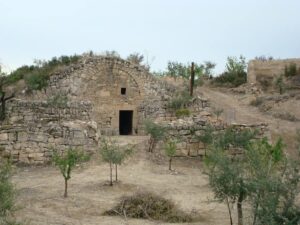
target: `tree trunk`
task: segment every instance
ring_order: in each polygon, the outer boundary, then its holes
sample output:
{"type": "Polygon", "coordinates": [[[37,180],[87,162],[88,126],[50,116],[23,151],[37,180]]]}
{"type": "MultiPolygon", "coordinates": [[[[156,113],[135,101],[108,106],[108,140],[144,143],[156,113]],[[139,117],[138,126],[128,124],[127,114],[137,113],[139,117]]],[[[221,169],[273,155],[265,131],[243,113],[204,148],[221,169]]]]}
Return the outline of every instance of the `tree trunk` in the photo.
{"type": "Polygon", "coordinates": [[[170,157],[169,162],[169,170],[173,170],[171,168],[172,158],[173,157],[170,157]]]}
{"type": "Polygon", "coordinates": [[[112,179],[112,163],[110,161],[110,186],[114,185],[113,184],[112,179]]]}
{"type": "Polygon", "coordinates": [[[242,207],[243,195],[244,194],[240,193],[237,204],[237,208],[238,220],[238,225],[243,225],[243,216],[242,207]]]}
{"type": "Polygon", "coordinates": [[[68,191],[68,181],[69,180],[65,179],[65,188],[64,197],[67,198],[68,196],[67,189],[68,191]]]}
{"type": "Polygon", "coordinates": [[[115,164],[115,180],[118,181],[118,175],[117,168],[117,164],[115,164]]]}
{"type": "Polygon", "coordinates": [[[191,72],[190,87],[190,95],[192,98],[193,94],[194,82],[195,77],[195,73],[194,62],[192,62],[191,67],[191,72]]]}
{"type": "Polygon", "coordinates": [[[229,216],[230,218],[230,225],[233,225],[232,215],[229,202],[227,197],[226,200],[229,216]]]}

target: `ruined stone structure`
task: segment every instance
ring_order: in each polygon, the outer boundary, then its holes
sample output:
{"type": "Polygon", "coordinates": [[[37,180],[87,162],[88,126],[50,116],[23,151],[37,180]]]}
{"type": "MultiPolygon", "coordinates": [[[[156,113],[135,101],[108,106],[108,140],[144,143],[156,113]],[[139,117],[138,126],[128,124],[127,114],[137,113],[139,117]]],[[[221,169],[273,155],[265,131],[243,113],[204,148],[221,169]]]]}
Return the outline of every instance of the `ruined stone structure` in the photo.
{"type": "MultiPolygon", "coordinates": [[[[2,122],[0,132],[0,156],[11,157],[14,162],[29,164],[42,164],[49,161],[54,150],[63,151],[68,148],[80,148],[94,153],[99,146],[101,135],[144,135],[143,124],[145,119],[151,119],[165,125],[168,129],[169,137],[181,137],[178,146],[178,155],[197,155],[202,154],[203,146],[199,141],[194,139],[194,134],[203,132],[206,126],[211,124],[219,129],[223,129],[227,125],[217,122],[211,112],[208,100],[197,96],[192,99],[189,106],[193,115],[179,120],[171,113],[167,109],[168,102],[177,91],[175,87],[152,76],[145,68],[118,58],[91,56],[85,56],[76,64],[63,68],[51,75],[47,88],[42,91],[37,91],[29,95],[25,94],[17,96],[14,100],[8,102],[6,120],[2,122]]],[[[258,124],[259,129],[264,131],[265,127],[258,124]]]]}
{"type": "Polygon", "coordinates": [[[248,79],[248,83],[259,83],[260,81],[267,80],[272,80],[277,77],[284,73],[284,71],[285,67],[295,63],[297,67],[300,68],[300,59],[286,59],[284,60],[268,60],[264,61],[260,60],[251,60],[248,65],[248,73],[247,77],[248,79]]]}
{"type": "Polygon", "coordinates": [[[43,163],[48,161],[54,149],[63,150],[69,147],[83,148],[88,151],[93,151],[97,148],[100,135],[133,135],[142,134],[143,122],[145,118],[153,118],[158,119],[166,116],[166,106],[169,96],[176,91],[173,87],[156,79],[144,68],[119,58],[99,57],[83,57],[79,63],[72,65],[57,72],[50,77],[49,84],[45,91],[38,91],[29,96],[17,96],[17,100],[10,101],[7,105],[7,118],[1,125],[0,135],[1,155],[12,156],[15,162],[28,163],[43,163]],[[48,100],[62,97],[67,99],[66,103],[58,105],[48,100]]]}

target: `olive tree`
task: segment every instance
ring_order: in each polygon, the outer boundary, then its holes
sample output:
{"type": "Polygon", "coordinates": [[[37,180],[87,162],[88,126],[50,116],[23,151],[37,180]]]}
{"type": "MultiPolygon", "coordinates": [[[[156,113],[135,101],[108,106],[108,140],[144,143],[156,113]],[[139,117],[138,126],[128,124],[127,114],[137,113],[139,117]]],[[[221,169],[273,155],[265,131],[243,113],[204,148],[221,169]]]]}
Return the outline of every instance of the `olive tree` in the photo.
{"type": "Polygon", "coordinates": [[[256,225],[269,224],[274,225],[287,224],[296,225],[300,218],[300,212],[295,203],[295,197],[299,192],[299,160],[290,160],[283,152],[284,145],[279,138],[275,144],[270,144],[266,138],[259,140],[252,139],[254,136],[246,132],[243,134],[237,135],[232,129],[216,136],[206,158],[206,165],[209,182],[217,200],[226,203],[230,218],[230,223],[233,224],[232,218],[231,205],[236,203],[237,209],[238,225],[243,225],[243,205],[246,201],[251,207],[252,219],[251,224],[256,225]],[[231,154],[228,150],[233,147],[240,147],[240,154],[236,155],[231,154]]]}
{"type": "Polygon", "coordinates": [[[165,134],[166,128],[158,124],[157,124],[150,120],[146,120],[144,124],[145,129],[146,133],[150,135],[149,146],[148,152],[153,152],[154,148],[158,141],[162,140],[165,136],[165,134]]]}
{"type": "Polygon", "coordinates": [[[109,163],[110,173],[110,186],[114,185],[113,184],[113,178],[112,180],[113,172],[113,165],[115,165],[115,179],[117,182],[118,178],[118,165],[121,165],[126,158],[130,155],[131,155],[133,151],[131,147],[123,147],[118,145],[112,140],[102,139],[101,144],[101,146],[99,152],[102,158],[105,162],[109,163]]]}
{"type": "Polygon", "coordinates": [[[169,170],[172,170],[171,165],[172,164],[172,160],[176,153],[176,140],[169,139],[166,143],[164,147],[165,151],[165,153],[169,158],[169,170]]]}
{"type": "Polygon", "coordinates": [[[56,165],[59,169],[63,177],[65,182],[65,186],[64,197],[66,198],[68,195],[68,180],[71,179],[71,173],[76,164],[89,160],[89,155],[80,150],[76,149],[69,148],[66,152],[58,153],[58,151],[54,151],[53,157],[52,158],[54,165],[56,165]]]}

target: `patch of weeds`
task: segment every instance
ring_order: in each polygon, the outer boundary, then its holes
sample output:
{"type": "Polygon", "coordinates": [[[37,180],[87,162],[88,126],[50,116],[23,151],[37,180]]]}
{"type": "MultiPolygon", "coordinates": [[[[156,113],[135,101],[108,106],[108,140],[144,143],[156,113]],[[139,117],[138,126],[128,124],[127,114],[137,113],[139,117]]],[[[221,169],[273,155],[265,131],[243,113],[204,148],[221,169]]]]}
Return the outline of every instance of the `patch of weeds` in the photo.
{"type": "Polygon", "coordinates": [[[53,107],[62,108],[66,107],[68,102],[68,98],[67,95],[63,94],[57,94],[47,99],[47,103],[51,106],[53,107]]]}
{"type": "Polygon", "coordinates": [[[190,116],[190,114],[191,114],[189,109],[183,108],[181,109],[176,110],[175,114],[177,118],[188,116],[190,116]]]}
{"type": "Polygon", "coordinates": [[[257,97],[251,101],[250,102],[251,107],[252,106],[256,106],[257,107],[263,104],[263,99],[260,97],[257,97]]]}
{"type": "Polygon", "coordinates": [[[163,198],[154,194],[145,192],[146,193],[138,193],[132,196],[127,197],[123,197],[120,202],[120,203],[110,210],[106,211],[103,215],[116,216],[123,216],[132,218],[149,219],[167,222],[176,223],[189,222],[193,222],[193,217],[184,212],[180,210],[169,200],[163,198]]]}
{"type": "Polygon", "coordinates": [[[276,113],[273,115],[276,119],[277,118],[284,120],[295,122],[295,121],[299,121],[299,119],[293,115],[288,112],[283,112],[285,113],[276,113]]]}

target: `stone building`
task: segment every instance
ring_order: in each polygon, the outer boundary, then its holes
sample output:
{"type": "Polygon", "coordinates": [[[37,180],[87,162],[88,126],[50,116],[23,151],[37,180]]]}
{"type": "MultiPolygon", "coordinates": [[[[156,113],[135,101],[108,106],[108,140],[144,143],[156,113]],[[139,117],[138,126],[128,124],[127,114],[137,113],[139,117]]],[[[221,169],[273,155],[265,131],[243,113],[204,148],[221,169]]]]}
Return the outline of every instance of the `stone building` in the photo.
{"type": "Polygon", "coordinates": [[[102,57],[85,57],[81,62],[63,71],[57,73],[51,76],[47,93],[54,95],[58,93],[62,95],[67,95],[70,101],[89,101],[92,105],[91,117],[97,124],[102,134],[117,135],[135,135],[139,133],[144,118],[151,116],[154,117],[164,116],[164,111],[165,107],[162,93],[166,94],[171,93],[174,88],[154,78],[145,68],[118,58],[102,57]]]}
{"type": "Polygon", "coordinates": [[[7,104],[7,119],[1,124],[0,135],[0,155],[12,156],[15,162],[28,163],[44,163],[50,159],[54,148],[61,151],[69,147],[82,148],[88,151],[95,151],[98,147],[98,140],[101,135],[136,135],[143,134],[143,121],[147,118],[157,119],[166,117],[166,103],[175,90],[173,87],[155,78],[143,67],[118,58],[107,57],[85,56],[78,63],[59,70],[50,76],[48,87],[43,91],[37,91],[30,95],[19,95],[7,104]],[[58,104],[52,99],[66,98],[65,104],[58,104]]]}

